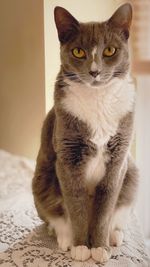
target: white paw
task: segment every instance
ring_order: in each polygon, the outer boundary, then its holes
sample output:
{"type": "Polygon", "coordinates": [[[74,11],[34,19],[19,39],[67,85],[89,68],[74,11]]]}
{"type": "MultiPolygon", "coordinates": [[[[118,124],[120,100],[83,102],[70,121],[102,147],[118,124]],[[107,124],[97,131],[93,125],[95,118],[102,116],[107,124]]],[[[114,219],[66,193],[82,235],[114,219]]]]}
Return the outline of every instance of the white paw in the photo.
{"type": "Polygon", "coordinates": [[[91,254],[90,248],[89,250],[87,246],[72,246],[71,251],[71,255],[72,259],[79,261],[85,261],[90,258],[91,254]]]}
{"type": "Polygon", "coordinates": [[[67,251],[72,245],[72,230],[71,223],[69,217],[66,221],[66,219],[62,217],[57,217],[59,218],[51,218],[49,224],[48,228],[50,229],[54,229],[55,232],[57,237],[57,240],[59,248],[63,250],[63,251],[67,251]]]}
{"type": "Polygon", "coordinates": [[[71,246],[72,245],[71,242],[70,238],[67,236],[61,235],[57,237],[57,240],[59,248],[63,250],[64,251],[68,251],[68,250],[71,246]]]}
{"type": "Polygon", "coordinates": [[[100,263],[104,263],[108,261],[111,256],[111,252],[107,250],[108,249],[101,247],[97,247],[99,248],[92,248],[91,251],[92,258],[96,261],[100,263]]]}
{"type": "Polygon", "coordinates": [[[113,246],[117,246],[117,247],[122,245],[123,241],[124,235],[122,230],[115,230],[111,233],[110,238],[110,245],[113,246]]]}

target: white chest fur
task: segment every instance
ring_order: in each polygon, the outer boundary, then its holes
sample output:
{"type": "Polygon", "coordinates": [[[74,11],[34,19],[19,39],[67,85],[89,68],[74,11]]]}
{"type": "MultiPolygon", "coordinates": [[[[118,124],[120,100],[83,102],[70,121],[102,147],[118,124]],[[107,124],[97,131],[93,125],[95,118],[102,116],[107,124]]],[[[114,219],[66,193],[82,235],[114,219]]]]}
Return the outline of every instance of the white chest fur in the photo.
{"type": "Polygon", "coordinates": [[[97,145],[98,152],[96,157],[89,159],[91,160],[87,163],[86,174],[85,176],[89,186],[88,186],[91,192],[95,186],[100,179],[104,176],[105,172],[105,164],[108,159],[105,155],[105,146],[111,136],[115,135],[118,125],[120,119],[126,114],[133,109],[134,97],[135,93],[133,84],[126,79],[122,80],[116,79],[113,83],[108,86],[96,88],[78,84],[71,82],[67,80],[69,86],[66,90],[66,97],[62,100],[62,104],[66,111],[77,117],[84,122],[90,127],[91,131],[91,141],[97,145]]]}

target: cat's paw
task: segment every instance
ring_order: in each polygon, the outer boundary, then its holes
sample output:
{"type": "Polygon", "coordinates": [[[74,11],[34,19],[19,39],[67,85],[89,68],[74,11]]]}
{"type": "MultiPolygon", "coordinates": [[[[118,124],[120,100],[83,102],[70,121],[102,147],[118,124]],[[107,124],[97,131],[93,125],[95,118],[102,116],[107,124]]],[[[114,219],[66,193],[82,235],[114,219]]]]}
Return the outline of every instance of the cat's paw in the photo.
{"type": "Polygon", "coordinates": [[[103,263],[107,262],[110,258],[111,256],[111,252],[110,248],[98,247],[97,248],[93,248],[91,249],[91,253],[92,257],[96,262],[103,263]]]}
{"type": "Polygon", "coordinates": [[[110,245],[113,246],[117,246],[117,247],[122,245],[124,237],[123,231],[121,230],[115,230],[111,232],[110,239],[110,245]]]}
{"type": "Polygon", "coordinates": [[[90,248],[89,250],[87,246],[72,246],[71,251],[71,255],[72,259],[79,261],[85,261],[89,259],[91,255],[91,253],[90,248]]]}
{"type": "Polygon", "coordinates": [[[72,244],[70,243],[72,243],[69,236],[61,235],[62,236],[58,236],[57,239],[58,245],[60,249],[64,251],[68,251],[71,247],[72,244]]]}

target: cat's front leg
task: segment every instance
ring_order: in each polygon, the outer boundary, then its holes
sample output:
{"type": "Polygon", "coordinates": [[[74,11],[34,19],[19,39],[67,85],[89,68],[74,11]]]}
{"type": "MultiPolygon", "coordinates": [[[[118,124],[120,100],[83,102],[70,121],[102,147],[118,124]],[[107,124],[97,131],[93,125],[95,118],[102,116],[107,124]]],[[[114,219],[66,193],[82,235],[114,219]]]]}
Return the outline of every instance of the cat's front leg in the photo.
{"type": "Polygon", "coordinates": [[[111,256],[110,239],[110,234],[112,218],[114,210],[115,207],[117,202],[120,190],[122,185],[126,170],[126,164],[124,164],[121,172],[113,176],[113,172],[108,174],[107,179],[105,176],[103,181],[97,186],[96,191],[93,210],[93,219],[91,225],[91,244],[92,248],[91,250],[92,258],[97,261],[101,263],[108,261],[111,256]],[[113,180],[114,179],[114,183],[109,182],[111,178],[113,180]],[[116,179],[117,182],[115,182],[116,179]]]}
{"type": "Polygon", "coordinates": [[[104,187],[101,183],[101,187],[100,184],[96,189],[96,193],[94,203],[94,207],[91,225],[90,230],[91,253],[92,258],[96,261],[102,263],[104,263],[108,261],[111,256],[111,249],[109,246],[109,233],[111,218],[111,212],[112,214],[111,207],[109,210],[109,204],[108,202],[111,197],[112,192],[110,192],[108,188],[104,187]]]}
{"type": "Polygon", "coordinates": [[[102,180],[97,186],[96,189],[94,202],[93,209],[93,216],[91,226],[92,224],[91,235],[91,239],[92,249],[91,251],[93,259],[102,263],[108,260],[111,254],[109,247],[109,235],[110,225],[112,217],[119,195],[125,175],[127,168],[127,162],[129,146],[131,141],[133,124],[133,113],[131,112],[126,115],[120,122],[118,127],[117,134],[113,137],[111,139],[108,145],[109,151],[110,151],[111,159],[107,166],[106,174],[102,180]]]}
{"type": "MultiPolygon", "coordinates": [[[[106,177],[104,177],[103,181],[97,186],[96,191],[93,210],[93,215],[94,213],[93,219],[91,225],[91,242],[92,248],[91,250],[92,258],[101,263],[108,261],[111,256],[110,239],[111,228],[112,224],[112,220],[114,213],[115,208],[119,195],[125,175],[125,174],[127,170],[127,163],[125,160],[122,166],[121,170],[117,174],[117,170],[115,167],[116,175],[114,171],[113,173],[113,168],[108,170],[106,177]]],[[[121,232],[119,233],[117,234],[121,234],[121,232]]]]}
{"type": "Polygon", "coordinates": [[[72,170],[71,166],[69,166],[63,160],[59,161],[59,155],[58,157],[56,165],[57,174],[59,178],[60,184],[62,190],[62,194],[64,199],[64,204],[66,211],[68,217],[71,223],[72,233],[72,237],[71,256],[74,260],[85,261],[91,256],[91,252],[89,248],[88,239],[88,219],[89,221],[88,214],[89,212],[88,207],[89,199],[86,188],[84,187],[83,178],[81,172],[78,168],[72,170]]]}

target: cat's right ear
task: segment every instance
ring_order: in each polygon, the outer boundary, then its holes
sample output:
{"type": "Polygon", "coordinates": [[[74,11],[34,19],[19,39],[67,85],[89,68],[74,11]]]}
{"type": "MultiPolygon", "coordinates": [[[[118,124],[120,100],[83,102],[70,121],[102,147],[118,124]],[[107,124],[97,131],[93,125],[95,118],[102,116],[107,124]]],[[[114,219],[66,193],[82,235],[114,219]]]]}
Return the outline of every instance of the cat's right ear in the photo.
{"type": "Polygon", "coordinates": [[[61,7],[57,6],[54,10],[54,15],[56,27],[58,32],[58,36],[61,43],[63,44],[69,41],[74,39],[74,38],[79,32],[79,22],[65,9],[61,7]]]}
{"type": "Polygon", "coordinates": [[[122,32],[126,40],[127,38],[128,40],[130,27],[131,26],[132,16],[132,8],[131,4],[127,3],[119,7],[113,15],[108,21],[108,23],[116,28],[121,29],[121,34],[122,32]]]}

